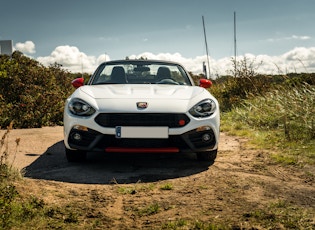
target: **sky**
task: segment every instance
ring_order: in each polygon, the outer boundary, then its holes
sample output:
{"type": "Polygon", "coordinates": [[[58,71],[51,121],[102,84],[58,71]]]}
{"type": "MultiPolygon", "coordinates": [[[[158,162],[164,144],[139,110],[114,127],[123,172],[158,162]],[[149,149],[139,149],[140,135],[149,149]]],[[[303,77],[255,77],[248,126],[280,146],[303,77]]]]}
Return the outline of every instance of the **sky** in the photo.
{"type": "Polygon", "coordinates": [[[145,57],[149,59],[158,59],[176,61],[184,65],[188,71],[195,73],[202,73],[202,63],[207,61],[207,54],[202,23],[202,15],[204,18],[210,66],[210,74],[215,75],[226,75],[233,69],[231,59],[234,55],[234,11],[236,16],[236,48],[237,60],[247,59],[254,67],[256,72],[270,74],[284,74],[292,72],[315,72],[315,0],[164,0],[27,0],[0,0],[0,40],[12,40],[15,49],[47,66],[56,62],[68,70],[74,72],[85,72],[92,73],[101,62],[110,60],[145,57]]]}

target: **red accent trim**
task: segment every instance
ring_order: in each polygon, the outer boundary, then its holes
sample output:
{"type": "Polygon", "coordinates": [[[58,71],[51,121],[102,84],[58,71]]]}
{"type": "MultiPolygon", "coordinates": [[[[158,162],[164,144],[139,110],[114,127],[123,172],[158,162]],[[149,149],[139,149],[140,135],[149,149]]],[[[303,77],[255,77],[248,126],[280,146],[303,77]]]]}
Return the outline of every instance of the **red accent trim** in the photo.
{"type": "Polygon", "coordinates": [[[181,119],[180,121],[179,119],[179,124],[180,126],[184,126],[186,124],[185,120],[181,119]]]}
{"type": "Polygon", "coordinates": [[[178,153],[179,151],[179,149],[175,147],[159,148],[132,148],[114,147],[109,147],[105,148],[106,153],[107,152],[120,153],[178,153]]]}

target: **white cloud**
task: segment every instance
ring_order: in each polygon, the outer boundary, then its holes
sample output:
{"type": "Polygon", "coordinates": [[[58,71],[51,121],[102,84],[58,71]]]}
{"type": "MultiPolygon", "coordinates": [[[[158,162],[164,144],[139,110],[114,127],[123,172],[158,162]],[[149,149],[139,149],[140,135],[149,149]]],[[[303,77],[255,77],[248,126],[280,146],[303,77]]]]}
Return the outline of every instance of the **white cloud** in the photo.
{"type": "Polygon", "coordinates": [[[102,56],[98,58],[97,58],[93,56],[88,56],[84,53],[79,51],[80,50],[76,47],[72,46],[59,46],[55,48],[55,50],[49,55],[51,56],[42,57],[38,57],[37,60],[43,64],[47,66],[56,63],[60,64],[64,67],[63,68],[73,72],[88,72],[90,73],[94,71],[95,67],[103,61],[105,60],[105,55],[102,55],[104,56],[104,60],[102,60],[102,56]]]}
{"type": "Polygon", "coordinates": [[[256,71],[263,74],[281,74],[294,73],[309,72],[307,73],[315,72],[315,47],[308,47],[310,48],[302,47],[297,47],[283,54],[278,56],[274,56],[262,55],[255,56],[256,64],[262,63],[256,71]]]}
{"type": "Polygon", "coordinates": [[[311,39],[311,37],[310,36],[306,36],[290,35],[292,36],[283,37],[275,38],[271,38],[267,39],[267,41],[272,42],[280,42],[286,40],[302,40],[302,41],[311,39]]]}
{"type": "Polygon", "coordinates": [[[18,50],[23,53],[33,54],[36,53],[35,48],[35,44],[31,41],[27,41],[24,43],[18,43],[15,45],[15,49],[18,50]]]}
{"type": "MultiPolygon", "coordinates": [[[[238,56],[236,60],[242,60],[246,57],[248,61],[253,63],[256,72],[263,74],[284,74],[294,72],[315,72],[315,47],[306,48],[304,47],[297,47],[281,55],[277,56],[259,55],[247,54],[243,56],[238,56]]],[[[111,60],[107,54],[103,54],[97,57],[93,56],[89,56],[82,52],[77,47],[71,46],[58,46],[49,56],[36,58],[38,61],[47,66],[56,63],[61,64],[63,68],[73,72],[82,72],[93,73],[94,71],[100,63],[111,60]]],[[[203,72],[203,62],[207,63],[207,55],[190,58],[183,57],[180,53],[163,53],[155,54],[148,52],[143,53],[130,55],[129,58],[132,59],[143,57],[150,59],[175,61],[181,63],[189,71],[198,74],[203,72]]],[[[225,75],[230,74],[233,69],[232,57],[227,57],[217,60],[210,57],[209,59],[210,65],[210,71],[212,76],[225,75]]]]}
{"type": "Polygon", "coordinates": [[[305,60],[309,61],[310,60],[314,60],[315,56],[315,47],[308,48],[302,47],[297,47],[292,50],[284,54],[283,57],[284,59],[289,61],[300,60],[305,60]]]}
{"type": "Polygon", "coordinates": [[[312,38],[309,36],[301,36],[293,35],[292,34],[291,39],[302,40],[308,40],[312,38]]]}

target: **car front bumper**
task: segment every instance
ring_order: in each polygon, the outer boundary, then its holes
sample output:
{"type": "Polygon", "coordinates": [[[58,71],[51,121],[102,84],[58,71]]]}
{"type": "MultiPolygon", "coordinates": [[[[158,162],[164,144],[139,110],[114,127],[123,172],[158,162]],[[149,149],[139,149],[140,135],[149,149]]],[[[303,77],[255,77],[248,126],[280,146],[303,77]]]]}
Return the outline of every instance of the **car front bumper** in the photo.
{"type": "MultiPolygon", "coordinates": [[[[96,123],[97,116],[88,119],[74,116],[65,111],[64,120],[64,133],[65,137],[64,140],[66,148],[70,149],[87,151],[124,152],[199,152],[218,149],[219,133],[219,114],[214,114],[210,117],[205,119],[196,119],[188,115],[189,122],[182,127],[168,127],[168,138],[117,138],[116,127],[105,127],[96,123]]],[[[129,124],[123,123],[123,127],[129,124]]]]}

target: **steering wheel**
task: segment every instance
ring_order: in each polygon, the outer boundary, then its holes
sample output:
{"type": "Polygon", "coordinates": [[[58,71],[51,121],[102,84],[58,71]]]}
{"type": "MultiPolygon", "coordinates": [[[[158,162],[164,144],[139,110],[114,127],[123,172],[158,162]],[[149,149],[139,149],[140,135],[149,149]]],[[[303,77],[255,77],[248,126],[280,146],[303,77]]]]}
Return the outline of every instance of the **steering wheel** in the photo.
{"type": "Polygon", "coordinates": [[[178,85],[180,84],[172,79],[167,78],[169,79],[164,79],[160,81],[156,82],[156,84],[167,84],[178,85]]]}

